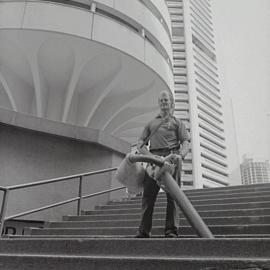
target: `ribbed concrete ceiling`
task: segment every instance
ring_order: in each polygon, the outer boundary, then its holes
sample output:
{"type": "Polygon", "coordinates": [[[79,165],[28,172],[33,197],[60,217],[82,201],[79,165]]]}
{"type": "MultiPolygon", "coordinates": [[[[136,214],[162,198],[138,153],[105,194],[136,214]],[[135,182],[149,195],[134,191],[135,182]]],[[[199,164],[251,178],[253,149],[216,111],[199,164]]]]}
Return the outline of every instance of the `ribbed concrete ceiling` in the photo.
{"type": "Polygon", "coordinates": [[[105,132],[134,143],[141,131],[143,125],[157,113],[157,96],[160,91],[168,88],[156,73],[144,64],[124,53],[99,43],[69,35],[44,31],[22,30],[0,30],[0,107],[56,121],[64,122],[76,125],[104,130],[105,132]]]}

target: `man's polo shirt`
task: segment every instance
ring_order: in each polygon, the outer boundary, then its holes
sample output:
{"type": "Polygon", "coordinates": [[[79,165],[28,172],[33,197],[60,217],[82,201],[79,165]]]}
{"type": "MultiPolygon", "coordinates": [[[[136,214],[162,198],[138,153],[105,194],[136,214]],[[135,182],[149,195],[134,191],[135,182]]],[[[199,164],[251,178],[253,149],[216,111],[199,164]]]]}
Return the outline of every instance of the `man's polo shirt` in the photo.
{"type": "Polygon", "coordinates": [[[150,139],[150,150],[161,149],[171,149],[175,148],[179,146],[179,141],[181,145],[185,141],[189,141],[189,135],[186,129],[184,124],[178,119],[173,116],[166,117],[165,120],[159,115],[148,123],[146,125],[139,139],[145,141],[150,134],[155,131],[157,126],[163,121],[164,121],[158,129],[150,139]]]}

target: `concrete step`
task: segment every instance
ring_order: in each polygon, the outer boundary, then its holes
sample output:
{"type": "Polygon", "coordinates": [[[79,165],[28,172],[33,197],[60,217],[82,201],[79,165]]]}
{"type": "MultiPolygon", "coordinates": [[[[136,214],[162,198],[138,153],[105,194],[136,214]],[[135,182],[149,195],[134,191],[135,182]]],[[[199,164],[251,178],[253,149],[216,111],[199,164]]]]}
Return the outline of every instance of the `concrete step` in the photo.
{"type": "MultiPolygon", "coordinates": [[[[133,227],[140,224],[140,219],[128,220],[125,219],[121,220],[87,221],[73,221],[53,222],[49,222],[45,224],[45,228],[77,228],[104,227],[133,227]]],[[[204,222],[208,225],[234,225],[257,224],[270,224],[270,216],[249,216],[247,217],[222,217],[216,218],[218,217],[203,218],[204,222]]],[[[164,226],[165,219],[153,219],[153,226],[164,226]]],[[[190,224],[185,218],[181,218],[179,223],[183,226],[186,226],[190,224]]]]}
{"type": "MultiPolygon", "coordinates": [[[[138,228],[135,224],[134,227],[104,227],[82,228],[47,228],[43,229],[35,228],[29,228],[25,229],[25,234],[30,235],[56,235],[54,236],[63,235],[75,235],[79,236],[86,235],[131,235],[135,235],[138,229],[138,228]]],[[[257,235],[270,233],[270,224],[254,224],[250,225],[212,225],[208,227],[214,235],[223,235],[230,234],[228,235],[238,234],[257,234],[257,235]]],[[[192,227],[188,226],[182,226],[180,229],[180,234],[185,235],[196,235],[192,227]]],[[[164,235],[164,228],[162,225],[161,227],[155,226],[152,230],[152,235],[164,235]]]]}
{"type": "MultiPolygon", "coordinates": [[[[58,236],[52,235],[6,235],[5,237],[12,239],[81,239],[79,238],[88,239],[134,239],[134,234],[125,235],[56,235],[58,236]]],[[[252,234],[215,234],[215,239],[251,239],[249,238],[259,239],[263,238],[266,239],[270,238],[270,234],[256,233],[252,234]]],[[[195,234],[185,234],[187,235],[181,234],[183,235],[178,235],[177,239],[202,239],[199,237],[195,234]]],[[[150,238],[153,239],[166,239],[164,235],[162,234],[158,235],[154,235],[152,234],[150,238]]]]}
{"type": "MultiPolygon", "coordinates": [[[[270,208],[256,208],[252,209],[229,210],[202,211],[199,211],[200,216],[204,218],[205,217],[227,217],[250,216],[266,216],[270,215],[270,208]]],[[[110,214],[102,215],[104,214],[95,215],[94,212],[92,214],[77,216],[69,215],[71,216],[63,216],[63,221],[89,221],[102,220],[122,220],[126,219],[127,220],[131,219],[133,220],[140,219],[141,215],[141,210],[140,213],[130,214],[124,213],[126,214],[110,214]]],[[[153,217],[153,219],[164,219],[165,217],[165,212],[161,213],[158,213],[154,212],[153,217]]],[[[179,216],[183,218],[183,214],[181,212],[179,216]]]]}
{"type": "MultiPolygon", "coordinates": [[[[230,195],[236,195],[236,196],[240,194],[250,194],[255,193],[260,194],[263,192],[270,192],[270,185],[268,184],[262,184],[258,185],[240,186],[235,186],[223,188],[218,188],[200,189],[184,190],[185,193],[188,197],[193,196],[201,196],[205,197],[209,196],[209,197],[217,195],[221,196],[219,197],[230,195]]],[[[161,197],[165,197],[167,193],[161,192],[160,192],[158,196],[161,197]]],[[[141,198],[141,195],[139,195],[132,199],[137,199],[141,198]]]]}
{"type": "Polygon", "coordinates": [[[6,254],[4,255],[0,255],[1,266],[6,270],[13,270],[17,269],[24,270],[72,270],[76,269],[85,270],[95,270],[99,269],[106,270],[133,270],[138,269],[157,270],[155,269],[164,270],[193,270],[212,269],[219,270],[254,269],[268,269],[269,262],[269,258],[236,258],[231,258],[195,257],[183,257],[179,258],[173,257],[165,257],[135,256],[137,257],[129,256],[76,256],[54,255],[10,255],[6,254]]]}
{"type": "Polygon", "coordinates": [[[147,254],[147,256],[162,256],[177,257],[190,256],[193,252],[196,256],[219,257],[230,257],[232,253],[235,258],[252,257],[262,258],[266,257],[270,257],[270,239],[215,239],[211,240],[207,239],[170,239],[160,238],[138,239],[119,239],[115,238],[107,239],[86,239],[82,238],[72,239],[41,239],[0,239],[0,254],[15,254],[19,252],[25,254],[61,255],[62,254],[67,256],[72,255],[77,255],[84,256],[95,255],[114,256],[119,255],[142,256],[147,254]]]}
{"type": "MultiPolygon", "coordinates": [[[[262,202],[269,201],[270,197],[270,193],[269,195],[257,196],[240,197],[232,198],[225,198],[203,199],[190,199],[191,203],[194,205],[200,205],[221,204],[241,203],[262,202]]],[[[137,208],[141,206],[141,200],[138,200],[134,201],[129,201],[115,202],[111,202],[106,205],[99,205],[94,208],[96,209],[114,209],[127,207],[130,208],[137,208]]],[[[160,198],[160,199],[156,201],[155,205],[160,207],[165,206],[167,202],[165,198],[160,198]]]]}
{"type": "MultiPolygon", "coordinates": [[[[239,194],[249,193],[258,192],[256,193],[265,192],[263,191],[268,192],[270,191],[270,184],[268,183],[266,184],[253,185],[241,186],[234,186],[219,188],[200,189],[196,189],[184,190],[184,191],[187,196],[206,196],[219,195],[223,196],[224,195],[233,195],[238,193],[239,194]]],[[[158,194],[162,197],[166,195],[163,191],[158,194]]],[[[140,198],[141,196],[142,195],[138,195],[134,198],[140,198]]]]}
{"type": "Polygon", "coordinates": [[[193,204],[217,239],[205,239],[199,238],[194,230],[188,223],[181,212],[180,236],[176,239],[170,239],[164,238],[165,211],[166,203],[165,194],[160,194],[155,208],[151,239],[135,239],[134,236],[137,232],[141,214],[141,197],[122,202],[111,202],[104,206],[98,206],[96,210],[84,211],[82,216],[63,216],[63,222],[48,222],[45,229],[37,228],[31,228],[25,229],[26,236],[8,236],[0,240],[0,269],[11,270],[15,269],[26,270],[37,270],[102,269],[132,270],[138,269],[211,270],[234,270],[238,269],[260,270],[270,269],[270,185],[255,185],[251,188],[233,187],[224,189],[187,191],[187,193],[193,204]]]}
{"type": "MultiPolygon", "coordinates": [[[[187,195],[190,200],[206,200],[225,199],[233,199],[240,198],[238,199],[253,197],[251,198],[259,197],[263,197],[270,196],[270,188],[269,191],[263,191],[257,192],[251,191],[243,192],[239,192],[231,194],[220,194],[218,193],[210,194],[192,195],[194,194],[188,195],[187,195]]],[[[142,197],[137,197],[127,200],[115,201],[111,201],[107,203],[109,204],[122,203],[130,202],[128,203],[136,203],[141,202],[142,197]]],[[[166,196],[160,193],[158,194],[157,201],[159,202],[166,201],[166,196]]]]}
{"type": "MultiPolygon", "coordinates": [[[[270,208],[270,201],[263,201],[259,202],[241,203],[213,204],[209,204],[203,205],[193,204],[194,208],[198,211],[202,211],[225,210],[232,209],[230,210],[243,209],[265,208],[270,208]]],[[[140,213],[142,208],[138,205],[134,205],[130,204],[132,205],[126,205],[114,207],[108,205],[100,206],[99,209],[88,211],[84,211],[84,214],[120,214],[129,213],[127,214],[136,213],[140,213]]],[[[160,213],[164,212],[166,207],[166,203],[157,203],[155,206],[155,211],[156,213],[160,213]]]]}
{"type": "Polygon", "coordinates": [[[188,194],[204,194],[217,193],[217,192],[230,194],[236,192],[255,191],[266,190],[270,188],[270,183],[265,183],[263,184],[244,185],[233,186],[223,187],[214,188],[202,189],[195,189],[185,190],[185,193],[188,194]]]}

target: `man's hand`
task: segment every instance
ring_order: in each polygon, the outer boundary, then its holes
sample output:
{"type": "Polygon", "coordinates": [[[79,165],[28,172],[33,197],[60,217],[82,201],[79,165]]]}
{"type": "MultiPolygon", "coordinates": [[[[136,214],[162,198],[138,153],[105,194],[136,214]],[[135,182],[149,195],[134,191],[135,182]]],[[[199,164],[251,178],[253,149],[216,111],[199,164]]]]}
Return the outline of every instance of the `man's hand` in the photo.
{"type": "Polygon", "coordinates": [[[176,164],[180,161],[182,161],[182,157],[181,155],[173,154],[173,153],[169,155],[164,158],[164,161],[166,161],[173,164],[176,164]]]}
{"type": "Polygon", "coordinates": [[[171,173],[169,174],[173,174],[175,166],[174,165],[174,164],[167,161],[165,161],[162,167],[159,168],[156,172],[155,178],[156,180],[160,180],[160,177],[166,172],[171,173]]]}
{"type": "Polygon", "coordinates": [[[181,155],[173,154],[173,153],[165,157],[159,157],[164,163],[164,164],[156,173],[156,179],[159,179],[165,171],[166,172],[170,172],[168,173],[172,174],[174,173],[175,165],[179,164],[179,162],[182,162],[182,157],[181,155]]]}
{"type": "Polygon", "coordinates": [[[138,144],[137,145],[137,149],[138,153],[145,155],[152,156],[152,155],[149,151],[147,147],[142,140],[139,140],[138,144]]]}

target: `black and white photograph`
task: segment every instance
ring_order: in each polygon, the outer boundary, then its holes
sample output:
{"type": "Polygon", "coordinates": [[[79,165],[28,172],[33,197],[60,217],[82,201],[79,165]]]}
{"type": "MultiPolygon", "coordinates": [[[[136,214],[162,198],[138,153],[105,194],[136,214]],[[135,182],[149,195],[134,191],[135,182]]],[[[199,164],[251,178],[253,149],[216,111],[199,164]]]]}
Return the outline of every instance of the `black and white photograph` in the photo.
{"type": "Polygon", "coordinates": [[[0,0],[0,270],[231,270],[270,270],[270,0],[0,0]]]}

